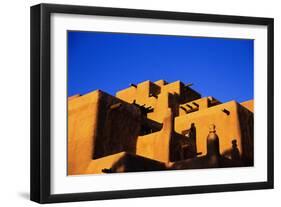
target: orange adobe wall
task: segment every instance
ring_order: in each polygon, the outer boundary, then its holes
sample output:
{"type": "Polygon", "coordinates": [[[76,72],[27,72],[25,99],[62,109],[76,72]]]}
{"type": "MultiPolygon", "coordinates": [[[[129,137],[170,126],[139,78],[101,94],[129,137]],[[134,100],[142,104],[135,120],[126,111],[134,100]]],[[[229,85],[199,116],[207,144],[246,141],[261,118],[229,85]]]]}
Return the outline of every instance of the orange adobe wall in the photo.
{"type": "Polygon", "coordinates": [[[209,126],[213,124],[216,126],[216,132],[219,138],[219,148],[220,154],[231,162],[232,158],[233,140],[236,142],[241,158],[239,166],[253,166],[253,100],[240,104],[234,101],[223,103],[212,97],[203,97],[189,86],[179,81],[168,83],[162,79],[155,82],[147,81],[137,84],[133,84],[128,88],[120,91],[114,96],[99,90],[80,96],[76,95],[68,98],[68,175],[121,172],[130,172],[156,170],[166,170],[175,163],[185,160],[195,159],[206,155],[207,150],[206,138],[209,132],[209,126]]]}

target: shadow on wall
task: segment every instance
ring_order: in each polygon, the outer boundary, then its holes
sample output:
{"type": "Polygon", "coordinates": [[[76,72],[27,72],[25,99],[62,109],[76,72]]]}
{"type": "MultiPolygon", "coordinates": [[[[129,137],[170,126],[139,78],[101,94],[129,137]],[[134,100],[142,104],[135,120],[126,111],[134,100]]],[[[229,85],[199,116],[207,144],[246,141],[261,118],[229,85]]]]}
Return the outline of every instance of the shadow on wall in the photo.
{"type": "Polygon", "coordinates": [[[109,96],[103,95],[100,101],[98,113],[98,121],[97,132],[94,138],[95,142],[94,150],[93,155],[93,159],[101,158],[102,157],[116,153],[124,151],[132,153],[136,153],[136,146],[137,138],[140,132],[141,126],[141,113],[139,109],[135,107],[131,107],[128,103],[124,103],[117,100],[113,99],[109,96]],[[130,114],[130,116],[127,115],[130,114]]]}
{"type": "Polygon", "coordinates": [[[232,145],[231,149],[225,151],[225,153],[224,151],[222,155],[227,158],[233,160],[237,160],[237,161],[241,160],[241,155],[239,150],[237,146],[237,140],[235,139],[233,139],[231,143],[232,143],[232,145]]]}

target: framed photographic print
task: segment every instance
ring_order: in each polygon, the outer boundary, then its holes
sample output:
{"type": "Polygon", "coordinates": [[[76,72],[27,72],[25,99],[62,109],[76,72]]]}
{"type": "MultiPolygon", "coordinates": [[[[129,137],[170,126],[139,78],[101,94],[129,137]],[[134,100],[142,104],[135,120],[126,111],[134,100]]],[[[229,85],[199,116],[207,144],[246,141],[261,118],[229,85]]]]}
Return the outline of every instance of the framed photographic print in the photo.
{"type": "Polygon", "coordinates": [[[47,4],[41,4],[31,7],[31,200],[43,203],[109,199],[186,194],[273,188],[273,19],[269,18],[187,13],[160,11],[47,4]]]}

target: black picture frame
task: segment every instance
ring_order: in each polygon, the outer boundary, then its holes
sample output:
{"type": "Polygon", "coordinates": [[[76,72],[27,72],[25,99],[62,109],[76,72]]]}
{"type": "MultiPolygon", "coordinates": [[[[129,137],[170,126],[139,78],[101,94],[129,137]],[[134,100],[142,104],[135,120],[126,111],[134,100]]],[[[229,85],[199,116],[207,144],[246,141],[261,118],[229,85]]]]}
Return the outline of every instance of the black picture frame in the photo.
{"type": "Polygon", "coordinates": [[[110,8],[81,6],[46,4],[40,4],[31,7],[31,60],[31,148],[30,157],[31,161],[30,190],[30,199],[35,202],[44,203],[80,201],[111,199],[128,198],[152,196],[159,196],[187,194],[249,190],[262,189],[271,189],[274,185],[274,173],[273,120],[273,109],[274,82],[273,73],[274,61],[273,56],[274,48],[274,20],[270,18],[218,15],[174,12],[130,9],[110,8]],[[50,24],[50,15],[53,13],[59,13],[123,17],[146,18],[155,19],[176,20],[200,22],[211,22],[256,25],[262,25],[267,26],[267,42],[268,40],[267,55],[268,62],[267,69],[268,78],[267,91],[268,94],[267,101],[268,106],[267,111],[268,116],[267,123],[268,130],[267,139],[267,181],[259,182],[196,186],[174,187],[147,189],[128,190],[84,193],[62,194],[50,194],[50,171],[51,167],[50,154],[51,145],[50,140],[51,106],[50,102],[51,98],[50,83],[51,78],[50,69],[50,33],[51,29],[50,24]]]}

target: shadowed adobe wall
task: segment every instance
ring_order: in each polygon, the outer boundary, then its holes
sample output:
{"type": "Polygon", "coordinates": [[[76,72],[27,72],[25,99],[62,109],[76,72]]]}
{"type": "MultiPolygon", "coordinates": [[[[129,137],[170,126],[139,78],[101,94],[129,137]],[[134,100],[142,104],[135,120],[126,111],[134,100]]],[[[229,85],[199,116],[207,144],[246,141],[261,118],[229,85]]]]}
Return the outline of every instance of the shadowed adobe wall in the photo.
{"type": "Polygon", "coordinates": [[[98,90],[85,95],[70,99],[68,103],[68,174],[79,174],[85,170],[91,160],[123,151],[135,153],[136,149],[136,140],[139,134],[141,123],[141,116],[140,111],[137,107],[133,106],[103,92],[98,90]]]}
{"type": "Polygon", "coordinates": [[[136,149],[136,140],[140,132],[141,126],[141,112],[136,106],[129,104],[101,91],[99,100],[98,117],[99,122],[96,129],[97,131],[96,135],[94,138],[94,146],[93,157],[94,159],[109,155],[123,151],[135,153],[136,149]]]}
{"type": "MultiPolygon", "coordinates": [[[[254,116],[252,112],[246,108],[241,105],[238,105],[239,122],[241,131],[242,143],[242,156],[243,162],[247,165],[253,165],[254,155],[254,130],[254,116]]],[[[249,108],[252,109],[253,109],[253,107],[249,108]]]]}

